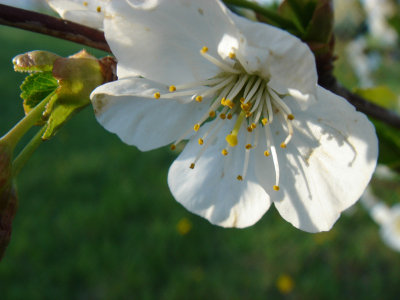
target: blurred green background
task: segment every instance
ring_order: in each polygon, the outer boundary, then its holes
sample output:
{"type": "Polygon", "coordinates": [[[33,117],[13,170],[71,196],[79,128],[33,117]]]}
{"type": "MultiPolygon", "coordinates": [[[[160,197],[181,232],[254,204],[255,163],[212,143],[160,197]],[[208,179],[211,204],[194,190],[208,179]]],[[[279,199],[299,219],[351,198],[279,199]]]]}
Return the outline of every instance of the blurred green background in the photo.
{"type": "MultiPolygon", "coordinates": [[[[283,220],[273,207],[254,227],[240,230],[219,228],[188,212],[171,197],[166,181],[168,168],[176,155],[166,148],[144,153],[125,145],[115,136],[104,130],[96,121],[90,106],[72,119],[57,135],[54,139],[43,144],[22,171],[17,181],[20,206],[13,224],[12,240],[0,267],[0,299],[221,299],[396,299],[400,293],[400,254],[386,247],[380,239],[378,227],[359,204],[343,215],[329,233],[310,234],[299,231],[283,220]]],[[[36,49],[50,50],[64,56],[80,51],[81,46],[52,38],[0,26],[0,129],[2,135],[24,115],[18,89],[25,75],[13,73],[11,59],[17,54],[36,49]]],[[[389,205],[399,200],[400,189],[396,184],[387,195],[389,205]]],[[[339,60],[339,70],[352,86],[354,78],[345,69],[346,63],[339,60]]],[[[98,51],[88,50],[98,56],[104,55],[98,51]]],[[[379,185],[385,189],[385,182],[379,185]]]]}

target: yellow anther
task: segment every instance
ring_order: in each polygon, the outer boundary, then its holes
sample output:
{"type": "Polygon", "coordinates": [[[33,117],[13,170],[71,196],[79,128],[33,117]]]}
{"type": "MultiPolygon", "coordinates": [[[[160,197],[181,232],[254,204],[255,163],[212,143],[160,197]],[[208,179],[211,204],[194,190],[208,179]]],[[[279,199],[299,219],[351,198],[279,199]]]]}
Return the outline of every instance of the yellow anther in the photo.
{"type": "Polygon", "coordinates": [[[171,150],[175,150],[176,149],[176,145],[174,144],[173,143],[170,147],[171,150]]]}
{"type": "Polygon", "coordinates": [[[280,187],[276,185],[274,185],[273,188],[275,191],[279,191],[280,189],[280,187]]]}
{"type": "Polygon", "coordinates": [[[225,106],[226,105],[225,102],[226,100],[224,96],[221,100],[221,105],[225,106]]]}
{"type": "Polygon", "coordinates": [[[286,117],[290,120],[294,120],[294,115],[292,114],[290,114],[286,117]]]}
{"type": "Polygon", "coordinates": [[[240,175],[238,175],[237,178],[237,180],[242,181],[243,179],[244,178],[240,175]]]}
{"type": "Polygon", "coordinates": [[[264,152],[264,156],[268,157],[270,154],[271,153],[267,150],[265,151],[264,152]]]}
{"type": "Polygon", "coordinates": [[[232,134],[232,133],[226,136],[226,140],[231,147],[233,147],[237,145],[238,143],[237,134],[232,134]]]}
{"type": "Polygon", "coordinates": [[[247,112],[246,114],[246,118],[248,118],[253,114],[251,112],[247,112]]]}
{"type": "Polygon", "coordinates": [[[193,169],[194,169],[195,165],[194,163],[191,163],[190,168],[193,169]]]}
{"type": "Polygon", "coordinates": [[[228,151],[225,149],[224,148],[221,152],[223,156],[224,154],[224,156],[228,155],[228,151]]]}
{"type": "Polygon", "coordinates": [[[169,87],[169,91],[172,92],[176,91],[176,87],[173,85],[172,85],[169,87]]]}
{"type": "Polygon", "coordinates": [[[220,118],[224,120],[226,117],[227,116],[223,113],[222,113],[218,116],[220,116],[220,118]]]}
{"type": "Polygon", "coordinates": [[[254,129],[258,126],[254,123],[252,123],[251,126],[252,129],[254,129]]]}
{"type": "Polygon", "coordinates": [[[209,117],[211,118],[215,117],[216,114],[215,111],[211,110],[209,113],[209,117]]]}
{"type": "Polygon", "coordinates": [[[287,147],[286,142],[285,144],[284,142],[280,144],[280,147],[284,149],[285,148],[287,147]]]}
{"type": "Polygon", "coordinates": [[[250,144],[248,144],[244,147],[248,150],[250,150],[252,147],[252,145],[250,144]]]}
{"type": "Polygon", "coordinates": [[[232,114],[231,113],[227,113],[229,114],[225,117],[228,117],[226,118],[230,120],[231,118],[232,120],[232,114]]]}
{"type": "Polygon", "coordinates": [[[235,53],[231,52],[228,54],[229,58],[234,59],[236,57],[235,53]]]}
{"type": "Polygon", "coordinates": [[[234,103],[230,100],[228,99],[226,100],[224,105],[227,106],[232,109],[234,105],[234,103]]]}
{"type": "Polygon", "coordinates": [[[161,96],[159,92],[155,92],[157,93],[154,93],[154,98],[159,99],[160,97],[161,96]]]}
{"type": "Polygon", "coordinates": [[[268,123],[268,119],[267,118],[263,118],[261,121],[264,126],[268,123]]]}
{"type": "Polygon", "coordinates": [[[86,1],[84,1],[83,4],[84,6],[88,6],[88,2],[86,1]]]}
{"type": "Polygon", "coordinates": [[[248,103],[243,103],[242,102],[241,107],[243,111],[248,111],[250,109],[251,105],[248,103]]]}
{"type": "Polygon", "coordinates": [[[250,132],[254,131],[253,130],[251,127],[247,127],[247,131],[250,132]]]}
{"type": "Polygon", "coordinates": [[[244,103],[245,99],[246,98],[242,97],[240,99],[240,103],[244,103]]]}
{"type": "Polygon", "coordinates": [[[204,142],[202,138],[199,138],[198,140],[198,144],[201,145],[203,145],[204,142]]]}
{"type": "Polygon", "coordinates": [[[198,131],[200,128],[200,124],[195,124],[193,128],[195,130],[193,131],[198,131]]]}
{"type": "Polygon", "coordinates": [[[205,54],[204,53],[208,52],[208,47],[204,46],[203,48],[202,46],[201,53],[205,54]]]}
{"type": "Polygon", "coordinates": [[[198,96],[194,99],[198,102],[202,102],[203,98],[202,96],[198,96]]]}
{"type": "Polygon", "coordinates": [[[98,6],[96,9],[97,12],[100,13],[102,9],[101,10],[101,6],[98,6]]]}

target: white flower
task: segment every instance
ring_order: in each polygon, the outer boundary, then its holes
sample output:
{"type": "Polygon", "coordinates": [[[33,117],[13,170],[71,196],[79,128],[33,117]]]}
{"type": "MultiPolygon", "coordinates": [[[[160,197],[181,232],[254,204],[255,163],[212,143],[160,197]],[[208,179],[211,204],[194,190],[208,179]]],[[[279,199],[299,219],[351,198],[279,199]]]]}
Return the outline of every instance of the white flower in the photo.
{"type": "Polygon", "coordinates": [[[257,222],[273,203],[283,218],[302,230],[313,232],[329,230],[342,211],[357,201],[368,183],[376,164],[377,154],[377,141],[374,128],[364,115],[358,112],[345,100],[318,86],[314,58],[307,46],[286,32],[267,25],[253,22],[233,14],[219,1],[172,0],[128,1],[110,1],[105,8],[104,29],[107,41],[118,60],[118,80],[99,87],[91,95],[97,119],[106,129],[117,134],[123,141],[145,151],[172,143],[172,149],[183,140],[190,140],[169,170],[168,183],[174,197],[189,210],[208,219],[211,223],[227,227],[247,227],[257,222]]]}
{"type": "Polygon", "coordinates": [[[47,2],[51,8],[55,10],[62,18],[75,22],[80,23],[87,26],[99,29],[103,29],[104,10],[105,4],[111,0],[89,0],[85,1],[77,0],[47,0],[47,2]]]}
{"type": "Polygon", "coordinates": [[[386,244],[388,246],[394,250],[399,251],[400,253],[400,204],[397,204],[390,208],[390,216],[385,222],[381,224],[381,228],[380,233],[383,240],[386,244]]]}
{"type": "Polygon", "coordinates": [[[400,204],[397,204],[390,208],[386,204],[381,201],[372,193],[371,189],[367,188],[362,196],[361,200],[364,205],[368,210],[373,220],[380,226],[380,234],[382,239],[386,245],[396,251],[400,251],[400,204]]]}

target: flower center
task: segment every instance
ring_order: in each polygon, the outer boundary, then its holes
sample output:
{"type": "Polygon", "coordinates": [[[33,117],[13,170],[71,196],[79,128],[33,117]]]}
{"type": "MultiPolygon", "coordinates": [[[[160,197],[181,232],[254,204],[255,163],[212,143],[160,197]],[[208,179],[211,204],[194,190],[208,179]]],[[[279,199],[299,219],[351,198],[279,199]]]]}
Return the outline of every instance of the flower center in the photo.
{"type": "Polygon", "coordinates": [[[251,149],[258,147],[259,135],[262,130],[266,137],[267,144],[263,153],[265,157],[272,157],[275,173],[275,181],[274,190],[279,191],[279,164],[274,140],[270,126],[276,117],[280,115],[284,119],[287,136],[280,144],[280,148],[286,148],[293,135],[293,126],[291,122],[295,118],[290,109],[281,98],[285,95],[280,95],[268,85],[268,80],[257,75],[249,74],[243,68],[233,52],[228,55],[234,64],[230,65],[210,55],[206,46],[199,51],[203,57],[221,69],[220,73],[214,77],[206,80],[180,85],[172,85],[168,88],[170,93],[162,95],[157,91],[153,97],[157,99],[170,98],[184,98],[201,103],[205,99],[210,99],[208,112],[194,124],[193,128],[185,132],[175,143],[171,145],[171,149],[175,149],[177,144],[187,137],[193,129],[196,133],[203,124],[209,121],[213,122],[207,131],[197,140],[201,148],[194,161],[188,166],[193,169],[198,160],[207,148],[215,139],[225,120],[235,118],[236,120],[231,131],[225,138],[227,143],[225,148],[221,149],[221,154],[225,156],[229,155],[229,149],[238,146],[238,133],[246,127],[245,140],[245,154],[242,174],[237,175],[237,180],[241,181],[246,177],[251,149]]]}

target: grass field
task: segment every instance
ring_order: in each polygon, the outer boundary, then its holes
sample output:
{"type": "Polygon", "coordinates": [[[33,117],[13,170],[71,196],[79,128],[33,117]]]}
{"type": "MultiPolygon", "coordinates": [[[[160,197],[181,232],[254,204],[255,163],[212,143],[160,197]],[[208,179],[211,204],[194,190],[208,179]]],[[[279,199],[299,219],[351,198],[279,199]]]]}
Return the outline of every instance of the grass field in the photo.
{"type": "MultiPolygon", "coordinates": [[[[68,123],[54,139],[42,145],[22,171],[17,181],[20,205],[14,224],[13,236],[5,257],[0,264],[0,300],[27,299],[284,299],[396,299],[400,293],[400,255],[386,247],[379,237],[378,228],[359,204],[343,215],[329,233],[310,234],[299,231],[283,220],[273,207],[255,226],[243,230],[219,228],[196,216],[189,213],[172,198],[166,182],[167,169],[176,155],[166,148],[144,153],[125,145],[115,136],[105,131],[95,120],[91,108],[87,108],[68,123]],[[283,277],[288,281],[286,290],[278,285],[283,277]]],[[[12,71],[11,57],[26,51],[40,49],[53,51],[61,55],[70,55],[82,49],[79,45],[0,26],[0,130],[3,135],[23,114],[18,88],[23,76],[12,71]]]]}

